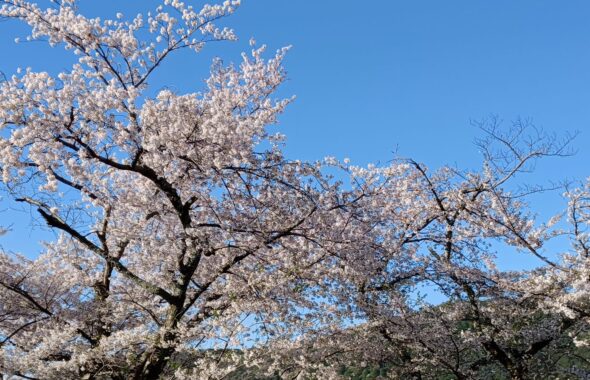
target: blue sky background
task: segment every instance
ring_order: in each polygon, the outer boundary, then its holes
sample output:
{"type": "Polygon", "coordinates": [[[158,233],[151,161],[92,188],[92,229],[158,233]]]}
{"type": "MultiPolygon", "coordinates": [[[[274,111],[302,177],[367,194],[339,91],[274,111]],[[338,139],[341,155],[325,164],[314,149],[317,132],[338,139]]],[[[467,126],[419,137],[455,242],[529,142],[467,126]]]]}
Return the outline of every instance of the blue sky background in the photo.
{"type": "MultiPolygon", "coordinates": [[[[221,56],[226,62],[239,61],[240,52],[249,49],[247,42],[251,36],[272,51],[286,45],[294,45],[286,61],[289,80],[279,92],[287,96],[294,94],[298,97],[281,119],[279,130],[287,135],[288,157],[313,160],[330,155],[340,158],[350,157],[354,163],[386,162],[393,157],[393,150],[435,168],[449,163],[466,168],[479,168],[480,156],[472,141],[481,134],[470,125],[470,119],[482,119],[494,113],[508,122],[519,117],[529,118],[549,132],[580,131],[572,146],[579,152],[571,158],[548,160],[539,164],[536,173],[522,179],[534,183],[571,178],[585,179],[589,174],[590,148],[590,2],[581,0],[558,1],[534,0],[463,0],[451,1],[425,0],[335,1],[243,0],[242,8],[223,23],[234,28],[240,38],[240,42],[211,44],[202,55],[182,53],[170,60],[151,81],[157,87],[168,86],[180,92],[196,91],[202,88],[212,57],[221,56]]],[[[26,27],[14,22],[0,22],[0,70],[10,75],[19,66],[54,72],[70,67],[71,57],[61,49],[51,49],[39,42],[14,44],[14,38],[26,36],[26,27]]],[[[31,232],[30,214],[9,211],[2,214],[2,224],[13,224],[14,231],[1,241],[7,249],[33,251],[38,249],[37,237],[44,236],[36,229],[31,232]]],[[[81,9],[87,14],[113,17],[119,9],[130,16],[156,2],[137,0],[81,0],[81,9]]],[[[563,206],[558,192],[533,198],[534,205],[544,217],[563,206]]],[[[527,258],[510,256],[501,258],[502,266],[517,267],[535,262],[527,258]]],[[[4,202],[4,208],[12,208],[11,204],[4,202]]]]}

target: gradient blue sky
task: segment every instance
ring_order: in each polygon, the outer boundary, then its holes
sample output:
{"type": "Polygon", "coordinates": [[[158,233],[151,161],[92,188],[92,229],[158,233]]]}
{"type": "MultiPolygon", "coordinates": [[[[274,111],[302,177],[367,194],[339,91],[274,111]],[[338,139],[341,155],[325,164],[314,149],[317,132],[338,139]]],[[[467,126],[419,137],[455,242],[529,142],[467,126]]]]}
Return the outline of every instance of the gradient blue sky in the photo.
{"type": "MultiPolygon", "coordinates": [[[[459,0],[455,1],[423,0],[338,1],[334,0],[245,0],[238,12],[223,23],[235,29],[241,40],[235,43],[219,43],[209,46],[202,55],[180,54],[168,62],[154,79],[155,86],[168,86],[181,92],[201,89],[212,57],[221,56],[227,61],[238,61],[240,52],[248,49],[247,42],[250,36],[274,50],[286,45],[294,45],[286,61],[289,80],[280,92],[285,95],[295,94],[297,98],[281,119],[279,129],[288,136],[287,152],[290,157],[314,160],[330,155],[340,158],[349,157],[356,163],[385,162],[393,157],[393,151],[434,167],[450,164],[471,168],[479,167],[479,154],[472,142],[480,134],[470,124],[470,119],[482,119],[494,113],[508,122],[518,117],[529,118],[549,132],[580,131],[573,147],[579,151],[574,157],[541,162],[536,173],[524,179],[533,182],[588,177],[590,156],[590,2],[579,0],[558,1],[534,0],[459,0]]],[[[71,59],[60,49],[48,49],[41,43],[13,44],[14,37],[25,36],[27,29],[13,22],[1,22],[0,27],[0,70],[10,75],[19,65],[52,72],[67,68],[71,59]]],[[[34,249],[37,232],[30,233],[29,214],[9,212],[3,215],[3,224],[14,223],[14,232],[2,240],[8,249],[34,249]]],[[[134,15],[136,9],[147,9],[152,0],[81,0],[81,7],[87,14],[113,17],[120,8],[127,15],[134,15]]],[[[542,215],[559,209],[549,202],[560,201],[556,194],[534,200],[542,215]]],[[[526,261],[510,259],[509,267],[517,266],[526,261]]]]}

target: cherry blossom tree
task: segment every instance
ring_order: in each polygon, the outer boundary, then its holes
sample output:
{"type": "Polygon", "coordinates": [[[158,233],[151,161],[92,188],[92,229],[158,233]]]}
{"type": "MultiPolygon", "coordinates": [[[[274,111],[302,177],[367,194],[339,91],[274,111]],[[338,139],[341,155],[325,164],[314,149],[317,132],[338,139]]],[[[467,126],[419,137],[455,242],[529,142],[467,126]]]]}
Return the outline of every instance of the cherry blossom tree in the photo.
{"type": "Polygon", "coordinates": [[[153,12],[125,21],[121,14],[113,21],[79,15],[75,1],[54,2],[45,8],[26,0],[2,1],[1,17],[27,22],[32,30],[29,40],[45,40],[51,45],[64,47],[79,57],[71,69],[54,76],[26,68],[0,82],[0,162],[5,190],[17,201],[30,205],[47,226],[59,234],[37,259],[3,252],[0,258],[0,318],[1,372],[25,378],[75,378],[152,379],[168,376],[203,378],[218,375],[215,363],[226,362],[232,348],[253,346],[302,317],[300,310],[312,310],[319,297],[302,285],[306,278],[316,279],[314,263],[322,262],[328,251],[313,241],[330,238],[329,225],[348,201],[320,171],[320,165],[286,160],[281,153],[281,137],[267,131],[290,100],[273,100],[273,92],[286,78],[281,64],[287,49],[281,49],[269,60],[263,58],[265,47],[254,48],[237,67],[214,62],[206,89],[199,93],[179,94],[164,89],[151,97],[150,78],[169,56],[182,49],[198,52],[210,41],[235,40],[233,30],[216,27],[216,21],[233,13],[240,1],[229,1],[197,10],[183,2],[167,0],[153,12]]]}
{"type": "Polygon", "coordinates": [[[562,141],[554,140],[520,120],[506,133],[494,120],[479,126],[487,137],[478,144],[484,154],[484,168],[479,172],[464,172],[448,167],[431,173],[424,165],[411,160],[400,160],[387,167],[370,169],[348,168],[355,180],[370,185],[360,201],[349,208],[351,231],[362,229],[338,255],[346,266],[340,273],[333,271],[333,278],[339,285],[340,303],[354,305],[348,315],[354,315],[358,323],[346,330],[318,331],[292,349],[285,360],[292,371],[334,377],[341,366],[358,367],[362,364],[387,369],[391,378],[437,379],[442,378],[470,379],[505,378],[519,379],[555,377],[572,379],[590,369],[589,354],[584,348],[588,340],[587,273],[587,187],[568,191],[570,228],[559,223],[560,214],[540,226],[524,202],[527,196],[544,190],[538,187],[509,188],[509,184],[519,173],[529,171],[537,158],[568,154],[569,137],[562,141]],[[539,260],[539,268],[527,271],[501,271],[495,266],[497,255],[529,254],[539,260]],[[545,248],[548,240],[572,236],[572,251],[562,256],[552,254],[545,248]],[[421,289],[438,292],[444,303],[433,305],[419,295],[421,289]],[[288,357],[306,358],[295,361],[288,357]]]}
{"type": "Polygon", "coordinates": [[[269,130],[291,99],[278,99],[274,93],[285,79],[282,62],[288,48],[265,59],[265,48],[254,46],[237,67],[215,60],[205,87],[186,94],[152,88],[153,73],[165,67],[167,58],[182,49],[199,53],[210,42],[237,39],[233,31],[216,25],[239,6],[238,0],[196,9],[177,0],[166,0],[153,11],[128,20],[120,13],[112,21],[82,16],[74,0],[53,1],[42,6],[25,0],[0,0],[0,17],[27,23],[31,29],[30,40],[42,40],[75,54],[73,67],[56,75],[24,69],[0,81],[0,166],[5,194],[33,210],[45,226],[57,234],[39,256],[0,252],[0,373],[26,379],[273,378],[342,378],[342,367],[378,366],[392,378],[506,378],[565,377],[590,363],[583,350],[588,344],[588,235],[590,187],[571,188],[565,195],[569,202],[565,218],[538,223],[525,201],[528,194],[541,190],[532,186],[515,190],[511,182],[540,157],[566,155],[568,143],[544,137],[520,122],[505,134],[495,123],[482,124],[484,164],[480,171],[460,171],[449,166],[435,171],[416,161],[396,159],[390,165],[359,167],[330,158],[318,163],[289,160],[282,154],[283,137],[269,130]],[[496,269],[497,252],[504,254],[529,254],[539,260],[539,269],[507,272],[496,269]],[[562,256],[546,254],[548,240],[570,236],[571,248],[562,256]],[[432,306],[419,293],[425,287],[443,296],[443,302],[432,306]],[[326,174],[325,167],[340,173],[334,177],[326,174]]]}
{"type": "Polygon", "coordinates": [[[480,126],[485,137],[479,144],[484,156],[484,169],[467,172],[448,167],[432,172],[423,165],[412,160],[398,160],[388,166],[363,168],[340,164],[358,186],[350,194],[357,200],[342,209],[346,226],[337,234],[343,243],[333,255],[339,264],[328,269],[330,293],[336,297],[334,303],[349,306],[335,315],[350,322],[346,328],[321,326],[314,332],[306,332],[298,342],[288,339],[276,350],[276,366],[290,377],[341,378],[343,368],[368,367],[384,369],[391,378],[437,379],[442,378],[470,379],[503,378],[520,379],[554,377],[572,378],[590,369],[587,350],[588,323],[585,264],[587,188],[568,191],[570,230],[559,215],[540,225],[525,202],[527,196],[545,190],[538,187],[512,185],[518,174],[532,169],[535,160],[542,157],[567,155],[571,136],[559,142],[520,120],[506,132],[494,120],[480,126]],[[533,270],[503,271],[496,267],[496,256],[529,254],[538,259],[539,267],[533,270]],[[553,254],[546,246],[549,241],[560,238],[560,246],[568,247],[564,236],[572,236],[572,252],[561,256],[553,254]],[[419,295],[424,290],[437,292],[444,301],[433,305],[419,295]]]}

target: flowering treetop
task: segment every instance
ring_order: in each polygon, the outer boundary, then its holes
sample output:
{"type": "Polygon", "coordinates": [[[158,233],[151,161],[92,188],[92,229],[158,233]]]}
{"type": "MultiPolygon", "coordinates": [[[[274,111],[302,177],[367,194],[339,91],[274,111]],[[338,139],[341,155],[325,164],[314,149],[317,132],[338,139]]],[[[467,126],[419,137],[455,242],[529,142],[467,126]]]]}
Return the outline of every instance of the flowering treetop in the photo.
{"type": "Polygon", "coordinates": [[[487,149],[483,171],[466,173],[448,168],[433,172],[417,162],[402,159],[384,167],[362,168],[330,159],[321,164],[289,160],[282,154],[281,136],[267,132],[291,99],[276,99],[275,92],[286,78],[282,65],[286,48],[265,59],[265,47],[253,47],[238,66],[215,61],[205,87],[186,94],[150,89],[150,78],[164,60],[180,49],[202,50],[208,42],[236,39],[232,30],[215,26],[218,20],[233,13],[240,1],[227,1],[198,10],[182,2],[166,0],[152,12],[128,20],[120,13],[113,21],[85,17],[78,12],[76,1],[68,0],[39,5],[23,0],[1,0],[0,17],[25,21],[31,28],[30,38],[68,49],[78,57],[72,67],[56,75],[25,69],[0,82],[0,168],[5,189],[15,200],[30,205],[57,236],[37,259],[0,253],[0,370],[4,374],[36,379],[70,378],[99,379],[220,378],[240,367],[269,365],[269,369],[286,375],[313,373],[336,357],[330,337],[340,344],[338,353],[354,355],[362,350],[365,360],[382,360],[394,351],[411,372],[440,365],[459,378],[469,376],[483,366],[500,364],[508,373],[520,376],[527,368],[516,358],[535,355],[584,319],[587,295],[587,188],[570,194],[575,253],[561,264],[549,260],[542,251],[543,242],[552,236],[551,223],[537,228],[520,195],[506,190],[504,184],[539,156],[562,154],[562,145],[533,140],[523,146],[492,128],[484,130],[497,142],[506,142],[503,155],[487,149]],[[506,274],[497,270],[489,242],[497,240],[530,253],[547,264],[541,272],[506,274]],[[525,317],[530,309],[516,307],[524,300],[559,315],[540,324],[545,334],[511,334],[499,327],[503,322],[525,317]],[[419,315],[412,290],[424,283],[435,284],[452,303],[419,315]],[[349,187],[323,173],[322,165],[338,169],[351,179],[349,187]],[[359,341],[359,328],[345,328],[362,320],[366,327],[359,341]],[[471,324],[464,334],[453,328],[467,321],[471,324]],[[457,347],[435,356],[433,347],[457,347]],[[475,353],[466,360],[455,352],[475,353]],[[399,357],[399,344],[407,348],[399,357]]]}

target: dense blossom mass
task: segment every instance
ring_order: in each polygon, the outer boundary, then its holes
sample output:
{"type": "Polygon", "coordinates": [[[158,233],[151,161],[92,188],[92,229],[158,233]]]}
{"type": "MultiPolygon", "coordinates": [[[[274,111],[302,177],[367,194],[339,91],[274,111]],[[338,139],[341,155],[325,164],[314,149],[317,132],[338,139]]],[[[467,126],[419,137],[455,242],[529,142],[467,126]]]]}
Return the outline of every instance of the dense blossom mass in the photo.
{"type": "Polygon", "coordinates": [[[289,160],[282,153],[283,137],[268,130],[292,99],[278,99],[274,92],[286,78],[282,65],[286,47],[267,59],[264,47],[253,47],[238,66],[215,61],[203,90],[184,94],[150,87],[150,79],[168,57],[179,50],[201,51],[209,41],[236,40],[233,30],[216,26],[218,20],[232,14],[241,2],[234,0],[197,9],[178,0],[166,0],[153,11],[130,19],[118,12],[112,21],[82,16],[74,0],[54,1],[39,5],[23,0],[2,0],[0,17],[23,21],[31,27],[30,40],[44,40],[78,56],[72,67],[56,75],[20,68],[0,82],[0,167],[5,195],[32,208],[43,223],[57,235],[35,259],[28,253],[0,252],[0,374],[13,379],[96,379],[349,378],[368,369],[388,379],[586,378],[590,373],[589,332],[590,243],[588,234],[590,186],[566,189],[567,211],[545,223],[537,222],[524,200],[538,188],[515,189],[511,180],[539,157],[566,154],[567,141],[550,140],[522,122],[504,131],[493,120],[481,125],[484,169],[468,173],[449,167],[434,171],[413,160],[395,160],[386,166],[359,167],[329,157],[320,163],[289,160]],[[497,255],[529,254],[538,259],[539,268],[528,271],[500,271],[495,264],[497,255]],[[445,301],[432,305],[419,294],[426,289],[444,296],[445,301]],[[564,244],[561,252],[548,252],[544,246],[552,238],[564,244]]]}

